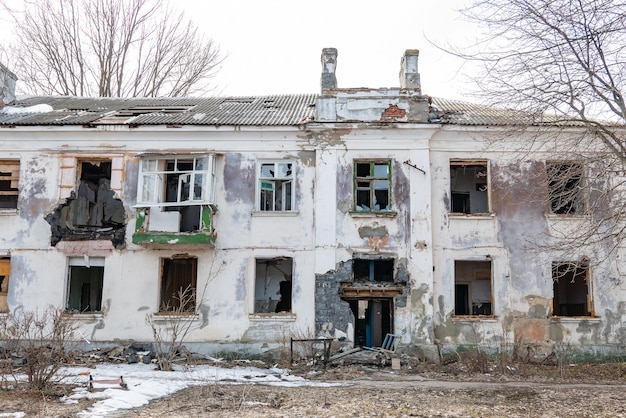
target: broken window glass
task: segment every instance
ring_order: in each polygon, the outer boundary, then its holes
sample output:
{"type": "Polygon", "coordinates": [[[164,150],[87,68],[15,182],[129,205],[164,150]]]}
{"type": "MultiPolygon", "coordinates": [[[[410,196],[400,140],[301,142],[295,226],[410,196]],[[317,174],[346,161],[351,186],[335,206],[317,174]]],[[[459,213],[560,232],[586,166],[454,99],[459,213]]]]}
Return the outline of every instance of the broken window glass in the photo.
{"type": "Polygon", "coordinates": [[[159,312],[171,312],[179,314],[186,313],[195,313],[196,306],[197,266],[197,258],[193,257],[162,258],[162,270],[160,300],[159,312]]]}
{"type": "Polygon", "coordinates": [[[370,161],[366,162],[355,162],[355,211],[362,211],[370,212],[381,211],[387,211],[391,209],[390,195],[391,185],[391,161],[379,162],[370,161]]]}
{"type": "Polygon", "coordinates": [[[293,259],[286,257],[279,257],[268,259],[257,259],[255,271],[255,300],[254,313],[270,313],[291,312],[292,308],[292,279],[293,259]]]}
{"type": "Polygon", "coordinates": [[[0,260],[0,313],[9,313],[8,300],[9,277],[10,275],[10,257],[1,257],[0,260]]]}
{"type": "Polygon", "coordinates": [[[288,211],[292,210],[294,206],[293,201],[294,196],[293,189],[294,179],[293,166],[293,162],[267,162],[261,164],[259,176],[259,204],[258,209],[261,211],[288,211]]]}
{"type": "Polygon", "coordinates": [[[488,180],[487,162],[478,161],[456,160],[450,162],[450,171],[451,213],[466,214],[489,213],[488,180]]]}
{"type": "Polygon", "coordinates": [[[150,231],[183,232],[191,232],[200,230],[202,226],[202,205],[214,204],[215,172],[214,155],[197,157],[143,158],[141,164],[140,180],[138,192],[138,207],[150,207],[148,227],[150,231]]]}
{"type": "Polygon", "coordinates": [[[18,187],[20,166],[20,162],[16,160],[0,160],[0,209],[17,209],[18,196],[19,192],[18,187]]]}
{"type": "Polygon", "coordinates": [[[66,311],[74,313],[101,312],[101,307],[103,286],[104,268],[104,258],[86,257],[73,257],[69,259],[68,274],[68,293],[66,311]]]}
{"type": "Polygon", "coordinates": [[[455,260],[455,277],[454,314],[458,316],[463,315],[484,315],[489,316],[493,315],[492,308],[492,279],[491,261],[455,260]]]}
{"type": "Polygon", "coordinates": [[[552,262],[552,268],[553,290],[554,294],[553,301],[553,315],[558,316],[587,316],[591,315],[589,296],[588,275],[588,267],[574,262],[552,262]]]}
{"type": "Polygon", "coordinates": [[[552,163],[547,163],[546,166],[548,181],[549,201],[551,213],[556,214],[579,214],[583,212],[583,168],[581,164],[575,163],[556,162],[552,163]]]}
{"type": "Polygon", "coordinates": [[[378,260],[362,259],[354,259],[353,263],[354,281],[374,281],[393,282],[394,280],[393,272],[394,264],[393,260],[389,259],[378,260]]]}

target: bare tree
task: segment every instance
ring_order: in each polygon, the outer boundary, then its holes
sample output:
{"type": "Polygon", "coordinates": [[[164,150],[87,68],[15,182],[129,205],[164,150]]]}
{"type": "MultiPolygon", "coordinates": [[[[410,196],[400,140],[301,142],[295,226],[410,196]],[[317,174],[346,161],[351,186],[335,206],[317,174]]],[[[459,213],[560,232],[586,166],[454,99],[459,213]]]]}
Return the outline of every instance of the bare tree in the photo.
{"type": "Polygon", "coordinates": [[[516,152],[519,161],[540,160],[546,169],[532,180],[539,185],[532,199],[543,199],[542,203],[548,212],[556,215],[586,215],[590,221],[575,229],[551,232],[552,236],[540,243],[563,252],[580,253],[581,249],[601,245],[606,257],[626,240],[626,197],[623,177],[626,166],[626,104],[624,96],[626,77],[626,0],[473,0],[463,12],[477,26],[479,35],[471,44],[442,48],[468,61],[478,69],[472,78],[478,89],[477,95],[492,105],[519,110],[520,118],[510,124],[515,125],[489,146],[499,141],[516,152]]]}
{"type": "Polygon", "coordinates": [[[202,35],[198,27],[185,17],[183,12],[176,13],[165,0],[70,0],[66,1],[52,0],[26,1],[24,11],[11,9],[8,2],[2,0],[3,7],[13,18],[15,26],[15,43],[6,54],[13,70],[19,77],[26,91],[31,94],[53,94],[78,96],[131,97],[182,96],[205,91],[223,59],[216,43],[202,35]]]}

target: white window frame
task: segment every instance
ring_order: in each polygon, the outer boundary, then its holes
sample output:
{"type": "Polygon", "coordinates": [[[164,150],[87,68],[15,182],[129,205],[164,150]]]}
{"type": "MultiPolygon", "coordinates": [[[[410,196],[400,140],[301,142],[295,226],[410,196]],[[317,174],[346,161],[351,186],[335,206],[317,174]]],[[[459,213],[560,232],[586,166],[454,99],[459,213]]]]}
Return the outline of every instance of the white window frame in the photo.
{"type": "Polygon", "coordinates": [[[265,160],[259,162],[257,170],[256,195],[256,210],[262,212],[291,212],[295,211],[295,162],[292,160],[265,160]],[[274,164],[274,173],[281,173],[278,169],[278,165],[291,165],[291,174],[288,176],[263,176],[263,166],[274,164]],[[261,200],[263,190],[269,190],[263,188],[264,184],[271,185],[272,190],[271,208],[262,207],[261,200]],[[278,181],[282,182],[282,191],[281,202],[283,202],[283,207],[277,210],[275,204],[276,182],[278,181]],[[287,192],[284,185],[289,183],[291,187],[291,196],[287,199],[287,192]],[[289,209],[285,209],[285,202],[289,202],[289,209]]]}
{"type": "Polygon", "coordinates": [[[215,156],[210,154],[199,156],[180,156],[182,155],[145,157],[141,159],[138,184],[136,207],[160,207],[206,205],[215,203],[215,181],[216,177],[215,156]],[[177,202],[165,202],[165,176],[178,173],[179,177],[177,202]],[[201,196],[195,196],[191,192],[187,198],[181,196],[182,185],[187,182],[194,184],[199,184],[201,188],[201,196]],[[178,161],[192,161],[193,168],[189,170],[178,170],[178,161]],[[167,170],[167,161],[174,161],[174,170],[167,170]],[[197,168],[198,164],[203,161],[202,168],[197,168]]]}
{"type": "MultiPolygon", "coordinates": [[[[103,267],[102,289],[101,310],[104,299],[104,293],[105,257],[96,257],[84,256],[82,257],[68,257],[67,262],[66,283],[65,310],[70,313],[69,306],[71,294],[72,272],[72,267],[103,267]]],[[[101,311],[90,310],[92,311],[85,312],[88,314],[101,313],[101,311]]]]}

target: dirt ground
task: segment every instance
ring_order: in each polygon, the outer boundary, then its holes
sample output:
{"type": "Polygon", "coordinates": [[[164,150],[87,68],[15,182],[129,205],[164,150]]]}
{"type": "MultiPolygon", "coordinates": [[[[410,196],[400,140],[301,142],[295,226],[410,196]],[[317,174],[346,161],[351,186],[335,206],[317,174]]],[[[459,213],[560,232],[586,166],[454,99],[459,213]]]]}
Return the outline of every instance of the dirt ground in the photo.
{"type": "MultiPolygon", "coordinates": [[[[535,365],[510,363],[503,367],[493,364],[482,364],[477,371],[475,365],[462,363],[444,365],[408,363],[399,370],[368,364],[348,364],[327,366],[326,370],[294,369],[292,374],[299,374],[311,380],[339,384],[331,387],[291,387],[277,386],[212,384],[185,389],[168,397],[157,400],[142,408],[120,411],[111,416],[118,418],[143,417],[350,417],[626,417],[626,363],[561,365],[535,365]]],[[[58,400],[69,388],[59,387],[47,393],[37,393],[14,390],[0,392],[0,413],[22,411],[29,417],[73,417],[90,406],[90,401],[84,400],[74,405],[64,405],[58,400]]]]}

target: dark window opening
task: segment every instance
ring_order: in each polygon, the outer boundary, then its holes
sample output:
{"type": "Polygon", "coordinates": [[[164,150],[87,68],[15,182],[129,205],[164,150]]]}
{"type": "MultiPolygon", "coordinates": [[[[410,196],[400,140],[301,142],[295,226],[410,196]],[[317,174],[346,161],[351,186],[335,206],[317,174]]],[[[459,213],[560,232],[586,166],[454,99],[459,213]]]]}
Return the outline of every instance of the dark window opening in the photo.
{"type": "Polygon", "coordinates": [[[80,163],[81,172],[78,187],[75,198],[70,201],[67,223],[70,228],[90,228],[117,227],[124,224],[125,214],[122,202],[115,198],[115,193],[111,188],[111,161],[100,161],[96,162],[84,162],[80,163]]]}
{"type": "Polygon", "coordinates": [[[255,296],[254,313],[270,313],[291,312],[292,308],[292,283],[293,259],[286,257],[279,257],[268,259],[257,259],[255,266],[255,296]]]}
{"type": "Polygon", "coordinates": [[[582,213],[583,209],[582,189],[583,183],[583,172],[582,165],[574,163],[546,163],[547,171],[550,209],[552,214],[575,214],[582,213]]]}
{"type": "MultiPolygon", "coordinates": [[[[104,265],[75,265],[83,263],[82,259],[78,259],[78,263],[70,261],[69,272],[69,289],[66,309],[70,312],[84,313],[87,312],[101,312],[101,306],[103,286],[104,269],[104,265]]],[[[91,262],[96,263],[96,259],[92,259],[91,262]]]]}
{"type": "Polygon", "coordinates": [[[493,315],[492,308],[492,286],[491,279],[492,275],[491,266],[491,261],[478,261],[456,260],[455,263],[454,311],[455,315],[484,315],[488,316],[493,315]]]}
{"type": "Polygon", "coordinates": [[[588,268],[577,265],[577,263],[564,263],[552,262],[552,273],[554,297],[553,300],[553,315],[558,316],[587,316],[591,315],[589,299],[588,276],[588,268]]]}
{"type": "Polygon", "coordinates": [[[18,190],[20,162],[18,161],[4,160],[0,160],[0,209],[17,209],[19,190],[18,190]]]}
{"type": "Polygon", "coordinates": [[[384,162],[355,162],[355,211],[387,211],[391,209],[390,195],[391,185],[391,161],[384,162]]]}
{"type": "Polygon", "coordinates": [[[355,325],[355,346],[377,347],[381,346],[387,333],[393,333],[393,301],[390,297],[383,299],[368,299],[350,300],[348,301],[354,317],[355,325]]]}
{"type": "Polygon", "coordinates": [[[488,177],[487,162],[467,161],[450,161],[450,168],[451,196],[451,213],[458,213],[469,214],[478,213],[489,213],[489,206],[487,178],[488,177]]]}
{"type": "Polygon", "coordinates": [[[190,313],[195,313],[196,307],[197,273],[197,258],[193,257],[179,257],[174,258],[166,258],[162,259],[162,270],[160,300],[159,312],[190,313]]]}
{"type": "Polygon", "coordinates": [[[394,260],[380,260],[358,259],[354,259],[353,263],[354,281],[369,281],[394,282],[394,260]]]}

